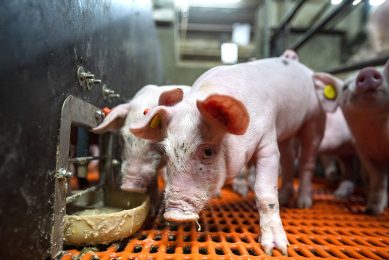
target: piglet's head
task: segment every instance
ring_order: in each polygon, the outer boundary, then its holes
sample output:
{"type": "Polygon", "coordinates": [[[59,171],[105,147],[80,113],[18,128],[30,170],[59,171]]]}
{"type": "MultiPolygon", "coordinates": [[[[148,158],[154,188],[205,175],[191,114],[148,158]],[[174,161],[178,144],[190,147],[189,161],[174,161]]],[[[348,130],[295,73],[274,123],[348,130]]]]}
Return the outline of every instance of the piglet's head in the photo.
{"type": "Polygon", "coordinates": [[[314,73],[314,81],[318,96],[321,102],[323,108],[327,111],[334,111],[337,106],[340,105],[344,111],[350,109],[362,112],[370,113],[369,111],[387,107],[389,103],[389,60],[382,71],[372,67],[367,67],[362,69],[355,75],[343,82],[336,78],[326,73],[314,73]]]}
{"type": "MultiPolygon", "coordinates": [[[[156,170],[162,162],[161,152],[155,144],[137,137],[128,130],[128,124],[134,117],[137,118],[136,113],[140,113],[140,108],[130,102],[128,103],[119,105],[113,108],[101,124],[91,131],[97,133],[116,132],[120,130],[120,134],[123,140],[122,159],[121,169],[122,179],[121,189],[133,192],[145,192],[156,174],[156,170]]],[[[182,100],[183,92],[181,88],[177,88],[164,92],[159,98],[159,105],[167,106],[171,106],[182,100]]],[[[160,111],[152,122],[152,127],[159,129],[162,127],[161,123],[166,114],[160,111]],[[160,115],[165,115],[163,119],[160,115]]],[[[148,115],[150,108],[146,108],[142,112],[148,115]]]]}
{"type": "Polygon", "coordinates": [[[246,132],[249,124],[249,115],[243,103],[233,97],[225,95],[213,94],[204,99],[198,100],[193,99],[189,96],[184,100],[172,107],[160,106],[150,112],[140,126],[131,126],[131,131],[138,136],[159,141],[165,153],[167,161],[167,170],[165,196],[165,209],[164,218],[169,221],[181,222],[186,221],[194,221],[199,218],[199,213],[209,199],[219,191],[225,179],[226,163],[223,141],[226,134],[242,135],[246,132]],[[153,124],[153,120],[161,122],[153,124]]]}
{"type": "Polygon", "coordinates": [[[177,105],[176,113],[186,113],[171,120],[167,137],[163,142],[168,160],[168,175],[165,196],[165,209],[164,218],[169,221],[193,221],[198,219],[200,211],[211,197],[218,193],[225,180],[226,164],[226,147],[222,144],[226,134],[241,135],[245,134],[249,125],[249,115],[243,103],[231,96],[216,94],[212,94],[202,100],[196,100],[196,104],[192,102],[183,102],[177,105]]]}

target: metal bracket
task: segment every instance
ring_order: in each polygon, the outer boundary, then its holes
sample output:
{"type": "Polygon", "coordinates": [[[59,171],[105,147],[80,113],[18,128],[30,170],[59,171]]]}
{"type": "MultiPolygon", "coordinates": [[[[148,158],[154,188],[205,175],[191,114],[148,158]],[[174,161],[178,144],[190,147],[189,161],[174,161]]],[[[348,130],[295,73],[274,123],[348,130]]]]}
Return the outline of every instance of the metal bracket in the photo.
{"type": "Polygon", "coordinates": [[[62,251],[63,243],[63,219],[66,212],[66,201],[67,183],[66,179],[70,177],[72,173],[68,171],[69,161],[70,137],[72,124],[83,127],[90,128],[96,127],[100,122],[100,118],[96,118],[96,111],[100,109],[84,101],[73,96],[68,96],[65,100],[62,107],[61,116],[59,136],[59,143],[57,153],[57,157],[55,177],[55,190],[54,213],[53,217],[54,219],[54,223],[51,235],[51,255],[53,258],[62,251]]]}
{"type": "Polygon", "coordinates": [[[95,79],[95,75],[90,72],[86,70],[81,66],[79,66],[77,70],[77,74],[78,82],[80,86],[89,90],[91,90],[94,85],[96,84],[100,84],[101,82],[101,80],[99,79],[95,79]]]}

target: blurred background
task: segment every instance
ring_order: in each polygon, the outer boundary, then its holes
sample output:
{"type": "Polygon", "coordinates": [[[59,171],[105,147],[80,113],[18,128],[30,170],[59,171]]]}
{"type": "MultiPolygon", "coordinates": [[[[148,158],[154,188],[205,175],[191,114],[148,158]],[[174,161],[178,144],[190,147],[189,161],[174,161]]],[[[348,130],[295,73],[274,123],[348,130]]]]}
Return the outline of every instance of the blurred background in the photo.
{"type": "Polygon", "coordinates": [[[371,58],[375,56],[374,46],[369,43],[368,26],[369,14],[385,1],[381,0],[359,1],[351,1],[331,0],[311,0],[305,1],[295,0],[217,0],[213,1],[201,0],[153,0],[153,16],[160,41],[166,76],[166,83],[178,83],[190,85],[201,73],[214,66],[221,64],[224,53],[226,63],[243,62],[254,59],[280,55],[287,48],[297,49],[301,61],[316,71],[322,71],[334,68],[344,64],[371,58]],[[304,37],[313,28],[318,30],[297,47],[296,43],[304,37]]]}

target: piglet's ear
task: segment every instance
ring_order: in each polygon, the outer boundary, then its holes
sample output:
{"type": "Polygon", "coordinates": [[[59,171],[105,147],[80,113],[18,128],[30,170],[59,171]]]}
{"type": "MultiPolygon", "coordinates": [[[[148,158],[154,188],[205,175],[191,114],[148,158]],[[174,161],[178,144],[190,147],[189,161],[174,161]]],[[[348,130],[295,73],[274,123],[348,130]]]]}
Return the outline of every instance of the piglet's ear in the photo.
{"type": "Polygon", "coordinates": [[[183,90],[180,88],[174,88],[176,89],[169,90],[162,93],[161,94],[159,98],[159,105],[168,106],[173,106],[178,103],[183,99],[183,94],[184,96],[183,90]]]}
{"type": "Polygon", "coordinates": [[[242,102],[230,96],[214,94],[209,96],[203,101],[197,100],[197,107],[202,115],[206,118],[216,123],[224,128],[228,132],[232,134],[239,135],[243,135],[246,131],[248,127],[250,119],[247,111],[245,107],[242,102]]]}
{"type": "Polygon", "coordinates": [[[130,108],[130,106],[127,102],[126,104],[122,104],[117,106],[112,109],[110,113],[106,116],[103,122],[99,125],[91,130],[92,132],[100,134],[108,132],[115,132],[119,130],[124,124],[126,118],[130,108]]]}
{"type": "Polygon", "coordinates": [[[285,50],[283,54],[279,57],[282,57],[287,59],[296,60],[294,61],[299,61],[299,57],[297,53],[294,50],[288,49],[286,50],[285,50]]]}
{"type": "Polygon", "coordinates": [[[170,108],[162,106],[158,106],[146,114],[146,116],[140,120],[131,124],[129,130],[136,136],[140,138],[147,139],[153,141],[160,141],[164,139],[166,134],[166,128],[170,119],[171,115],[170,108]]]}
{"type": "Polygon", "coordinates": [[[341,94],[341,89],[343,85],[343,81],[329,74],[325,73],[315,73],[313,76],[313,80],[318,98],[324,111],[332,113],[335,111],[338,106],[338,101],[341,94]]]}

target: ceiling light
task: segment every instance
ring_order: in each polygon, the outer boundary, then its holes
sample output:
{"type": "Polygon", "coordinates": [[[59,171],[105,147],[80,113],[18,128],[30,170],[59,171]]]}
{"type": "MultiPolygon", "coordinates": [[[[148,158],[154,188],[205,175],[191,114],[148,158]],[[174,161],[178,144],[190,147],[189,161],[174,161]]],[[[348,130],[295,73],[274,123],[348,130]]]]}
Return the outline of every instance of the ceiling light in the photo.
{"type": "Polygon", "coordinates": [[[250,39],[251,25],[246,23],[234,23],[232,27],[233,27],[232,36],[232,42],[242,46],[245,46],[249,44],[250,43],[250,39]]]}
{"type": "Polygon", "coordinates": [[[343,0],[331,0],[331,4],[333,5],[337,5],[341,3],[343,0]]]}
{"type": "Polygon", "coordinates": [[[234,43],[222,43],[221,46],[221,61],[226,64],[232,64],[237,63],[238,59],[238,45],[234,43]]]}
{"type": "Polygon", "coordinates": [[[373,6],[378,6],[384,3],[386,1],[384,0],[369,0],[369,4],[373,6]]]}
{"type": "Polygon", "coordinates": [[[184,9],[190,6],[205,6],[209,7],[214,6],[219,6],[226,5],[235,4],[241,1],[242,0],[175,0],[175,5],[180,8],[184,8],[184,9]]]}

